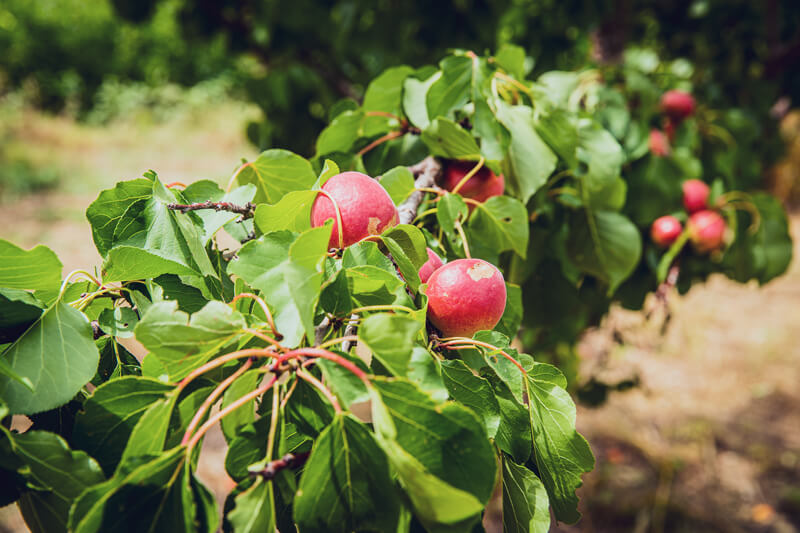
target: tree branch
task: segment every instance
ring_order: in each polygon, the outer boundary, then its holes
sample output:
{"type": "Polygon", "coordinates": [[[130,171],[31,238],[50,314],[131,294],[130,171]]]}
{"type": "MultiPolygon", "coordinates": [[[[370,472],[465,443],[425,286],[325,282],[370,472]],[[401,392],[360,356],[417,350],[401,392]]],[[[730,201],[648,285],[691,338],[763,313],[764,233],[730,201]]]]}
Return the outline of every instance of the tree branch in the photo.
{"type": "Polygon", "coordinates": [[[261,470],[248,472],[251,477],[260,476],[266,481],[273,479],[280,471],[289,468],[296,468],[303,465],[309,457],[310,452],[304,452],[296,454],[288,453],[279,459],[271,461],[261,470]]]}
{"type": "Polygon", "coordinates": [[[219,202],[207,201],[198,203],[186,204],[171,203],[166,206],[172,210],[178,210],[184,213],[191,211],[206,209],[212,209],[216,211],[225,211],[235,213],[242,215],[242,219],[252,218],[254,215],[256,204],[249,202],[242,206],[228,202],[219,202]]]}

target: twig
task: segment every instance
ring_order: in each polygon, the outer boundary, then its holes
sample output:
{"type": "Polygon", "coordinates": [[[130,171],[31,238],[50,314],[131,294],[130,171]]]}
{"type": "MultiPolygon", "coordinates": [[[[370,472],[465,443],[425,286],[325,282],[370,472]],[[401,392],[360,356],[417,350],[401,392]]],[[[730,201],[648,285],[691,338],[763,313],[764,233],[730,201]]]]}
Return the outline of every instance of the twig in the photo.
{"type": "Polygon", "coordinates": [[[250,471],[249,474],[252,477],[260,476],[265,480],[271,480],[282,470],[289,468],[296,468],[302,466],[307,460],[310,455],[310,452],[302,452],[296,454],[288,453],[281,458],[269,462],[262,470],[254,471],[250,471]]]}
{"type": "Polygon", "coordinates": [[[242,206],[228,202],[219,202],[207,201],[198,203],[186,204],[171,203],[166,206],[172,210],[178,210],[184,213],[191,211],[206,209],[212,209],[216,211],[225,211],[235,213],[242,215],[242,219],[253,218],[256,206],[253,202],[249,202],[242,206]]]}

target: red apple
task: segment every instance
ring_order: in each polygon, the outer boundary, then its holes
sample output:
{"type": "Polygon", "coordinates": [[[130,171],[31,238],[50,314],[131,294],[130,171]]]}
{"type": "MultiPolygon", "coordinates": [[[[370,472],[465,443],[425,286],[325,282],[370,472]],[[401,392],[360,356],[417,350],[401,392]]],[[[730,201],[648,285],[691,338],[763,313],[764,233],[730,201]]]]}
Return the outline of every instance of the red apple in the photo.
{"type": "Polygon", "coordinates": [[[680,121],[690,116],[694,113],[696,104],[692,95],[686,92],[678,90],[670,90],[663,94],[661,98],[661,109],[665,114],[676,121],[680,121]]]}
{"type": "Polygon", "coordinates": [[[682,183],[683,197],[683,204],[687,212],[691,214],[704,209],[708,208],[708,200],[710,193],[710,189],[708,185],[702,181],[697,179],[690,179],[682,183]]]}
{"type": "Polygon", "coordinates": [[[427,247],[427,254],[429,259],[423,264],[419,270],[419,275],[421,283],[426,283],[430,277],[437,269],[443,265],[441,258],[431,249],[427,247]]]}
{"type": "Polygon", "coordinates": [[[456,336],[472,337],[477,331],[493,329],[501,318],[505,309],[507,294],[503,276],[495,266],[483,260],[477,259],[459,259],[446,264],[435,271],[428,280],[428,318],[442,333],[445,337],[456,336]]]}
{"type": "Polygon", "coordinates": [[[663,157],[669,155],[671,150],[669,141],[666,135],[661,131],[657,129],[652,129],[649,138],[649,147],[651,152],[658,157],[663,157]]]}
{"type": "Polygon", "coordinates": [[[701,210],[690,216],[687,226],[689,230],[689,237],[696,251],[703,253],[708,253],[720,249],[724,243],[725,232],[727,227],[724,219],[719,213],[709,210],[701,210]]]}
{"type": "Polygon", "coordinates": [[[683,231],[681,222],[673,216],[669,215],[665,215],[655,220],[651,227],[651,238],[655,244],[663,248],[668,247],[674,243],[683,231]]]}
{"type": "MultiPolygon", "coordinates": [[[[482,203],[492,197],[503,195],[505,183],[503,175],[495,175],[485,164],[457,191],[461,196],[475,200],[482,203]]],[[[443,187],[451,192],[473,168],[478,163],[469,161],[449,161],[445,166],[443,187]]],[[[470,205],[470,210],[475,206],[470,205]]]]}
{"type": "MultiPolygon", "coordinates": [[[[322,190],[333,199],[341,212],[343,247],[349,246],[371,235],[379,234],[389,227],[396,226],[398,219],[397,210],[388,193],[375,179],[358,172],[343,172],[332,177],[322,186],[322,190]]],[[[334,219],[333,228],[329,243],[330,248],[340,248],[338,225],[335,208],[329,197],[319,193],[311,209],[311,226],[316,227],[324,225],[327,220],[334,219]]]]}

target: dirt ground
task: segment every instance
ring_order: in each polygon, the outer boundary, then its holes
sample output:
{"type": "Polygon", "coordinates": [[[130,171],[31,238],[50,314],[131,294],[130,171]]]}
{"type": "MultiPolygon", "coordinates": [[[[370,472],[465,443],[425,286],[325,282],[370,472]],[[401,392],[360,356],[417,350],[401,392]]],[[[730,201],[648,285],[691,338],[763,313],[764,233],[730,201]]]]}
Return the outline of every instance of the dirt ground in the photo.
{"type": "MultiPolygon", "coordinates": [[[[588,333],[580,347],[583,379],[593,376],[607,380],[636,376],[641,385],[625,392],[613,392],[601,407],[578,407],[578,428],[590,441],[598,463],[580,491],[584,516],[577,526],[556,526],[553,531],[576,532],[792,532],[800,530],[800,348],[800,262],[795,260],[788,274],[764,287],[738,285],[718,276],[684,296],[670,295],[671,323],[662,336],[658,316],[647,323],[643,314],[615,310],[600,329],[588,333]]],[[[41,242],[53,248],[64,263],[64,272],[100,264],[83,211],[96,195],[69,186],[52,193],[29,196],[0,205],[0,236],[27,248],[41,242]]],[[[204,175],[223,181],[229,161],[234,164],[246,149],[246,142],[229,128],[217,138],[197,138],[178,152],[149,159],[151,167],[172,179],[188,181],[204,175]],[[167,162],[159,167],[162,156],[167,162]]],[[[116,179],[133,177],[150,167],[139,168],[127,150],[142,152],[142,147],[113,146],[108,154],[108,141],[98,137],[96,145],[79,147],[84,153],[75,159],[116,168],[97,184],[110,187],[116,179]]],[[[231,488],[223,467],[225,448],[220,435],[211,438],[203,452],[200,476],[221,495],[231,488]]],[[[0,510],[0,532],[27,531],[14,505],[0,510]]],[[[792,216],[792,234],[800,238],[800,213],[792,216]]],[[[151,136],[153,144],[162,144],[166,134],[151,136]]],[[[796,245],[795,256],[800,255],[800,243],[796,245]]]]}

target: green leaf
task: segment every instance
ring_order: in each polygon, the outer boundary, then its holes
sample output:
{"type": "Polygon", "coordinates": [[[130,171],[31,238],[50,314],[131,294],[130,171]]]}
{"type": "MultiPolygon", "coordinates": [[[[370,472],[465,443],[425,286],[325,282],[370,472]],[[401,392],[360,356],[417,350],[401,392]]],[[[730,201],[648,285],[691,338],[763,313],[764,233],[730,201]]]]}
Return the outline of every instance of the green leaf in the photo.
{"type": "Polygon", "coordinates": [[[238,251],[238,258],[230,262],[229,271],[240,277],[251,286],[261,291],[266,302],[270,306],[277,329],[284,337],[284,344],[291,347],[298,346],[305,333],[310,339],[314,339],[314,309],[320,293],[323,276],[323,263],[326,256],[331,229],[329,225],[304,232],[298,236],[286,231],[270,233],[246,244],[238,251]]]}
{"type": "Polygon", "coordinates": [[[413,77],[406,78],[403,85],[403,109],[411,124],[421,129],[425,129],[428,125],[430,121],[426,105],[426,97],[430,86],[435,83],[439,76],[429,76],[425,81],[421,81],[413,77]]]}
{"type": "MultiPolygon", "coordinates": [[[[325,382],[338,397],[345,408],[350,408],[351,404],[365,402],[369,400],[369,393],[363,381],[348,370],[337,364],[332,361],[319,359],[315,365],[321,369],[325,382]]],[[[359,358],[340,352],[337,354],[348,360],[366,372],[368,372],[366,365],[359,358]]]]}
{"type": "Polygon", "coordinates": [[[418,345],[413,347],[407,378],[418,386],[420,390],[425,391],[435,402],[443,402],[448,399],[449,393],[443,382],[440,365],[437,359],[426,349],[418,345]]]}
{"type": "Polygon", "coordinates": [[[431,86],[427,91],[426,104],[428,116],[432,118],[448,116],[452,110],[462,107],[468,101],[472,72],[472,59],[466,56],[458,56],[452,55],[445,58],[440,62],[441,76],[431,86]]]}
{"type": "MultiPolygon", "coordinates": [[[[393,114],[400,117],[402,110],[402,90],[404,81],[414,70],[407,66],[398,66],[387,69],[371,81],[365,93],[362,108],[364,112],[377,111],[393,114]]],[[[368,137],[383,133],[399,126],[394,118],[379,116],[367,116],[364,122],[364,135],[368,137]]]]}
{"type": "Polygon", "coordinates": [[[374,356],[395,376],[403,376],[407,374],[412,351],[416,338],[421,329],[420,322],[406,316],[384,313],[378,313],[370,316],[363,320],[358,330],[359,339],[372,351],[374,356]]]}
{"type": "Polygon", "coordinates": [[[313,204],[318,194],[318,191],[294,191],[287,194],[275,205],[261,204],[257,206],[254,218],[255,225],[263,234],[283,230],[287,230],[295,232],[302,232],[308,230],[311,226],[310,215],[313,204]]]}
{"type": "Polygon", "coordinates": [[[347,268],[345,272],[347,279],[351,296],[356,306],[385,305],[405,303],[409,300],[405,292],[405,285],[397,275],[375,266],[366,265],[347,268]]]}
{"type": "Polygon", "coordinates": [[[61,284],[61,275],[62,265],[55,253],[45,246],[39,245],[27,251],[5,240],[0,239],[0,287],[15,289],[53,291],[57,290],[61,284]]]}
{"type": "Polygon", "coordinates": [[[105,272],[104,281],[124,281],[132,279],[153,278],[163,274],[189,275],[198,278],[197,285],[201,290],[205,288],[202,277],[219,278],[204,248],[202,230],[194,224],[192,216],[169,209],[168,205],[176,201],[176,195],[156,179],[152,184],[152,198],[131,205],[118,223],[113,236],[113,246],[108,253],[103,268],[105,272]]]}
{"type": "Polygon", "coordinates": [[[37,322],[18,339],[0,356],[15,374],[30,381],[34,390],[6,376],[0,376],[0,397],[13,414],[31,414],[55,408],[68,402],[95,375],[99,359],[99,352],[94,342],[91,326],[84,315],[66,304],[57,302],[43,313],[37,322]]]}
{"type": "Polygon", "coordinates": [[[366,134],[362,132],[362,126],[365,122],[364,111],[360,109],[356,110],[346,111],[340,114],[330,122],[330,123],[320,134],[316,142],[316,152],[317,156],[338,152],[349,152],[357,139],[366,134]]]}
{"type": "Polygon", "coordinates": [[[512,250],[523,259],[526,257],[529,235],[529,228],[528,213],[525,207],[519,200],[506,196],[496,196],[477,206],[469,220],[468,227],[471,238],[479,241],[482,246],[498,253],[508,250],[512,250]]]}
{"type": "Polygon", "coordinates": [[[133,309],[125,307],[118,307],[113,309],[106,309],[101,312],[98,318],[99,325],[102,331],[108,335],[120,338],[130,338],[134,336],[133,331],[139,320],[138,316],[133,309]]]}
{"type": "Polygon", "coordinates": [[[274,487],[272,481],[265,481],[260,478],[250,487],[235,497],[235,506],[227,515],[227,520],[231,525],[236,533],[257,533],[272,532],[276,530],[275,519],[274,487]]]}
{"type": "Polygon", "coordinates": [[[458,124],[448,119],[440,117],[434,120],[422,131],[421,138],[430,151],[432,155],[453,159],[470,160],[478,160],[481,155],[480,149],[472,135],[458,124]]]}
{"type": "Polygon", "coordinates": [[[243,166],[238,173],[237,180],[239,184],[253,183],[257,188],[257,192],[253,202],[275,204],[286,194],[293,191],[308,189],[314,184],[317,178],[310,163],[305,159],[287,150],[273,149],[261,153],[256,160],[243,166]]]}
{"type": "MultiPolygon", "coordinates": [[[[151,291],[151,295],[153,295],[155,300],[173,300],[178,302],[178,306],[180,310],[191,314],[200,311],[209,301],[200,290],[193,286],[184,283],[179,276],[172,274],[163,274],[152,280],[161,290],[160,296],[155,296],[152,293],[157,291],[151,291]]],[[[143,306],[136,302],[139,313],[143,315],[149,309],[150,305],[143,306]]]]}
{"type": "Polygon", "coordinates": [[[509,43],[504,43],[494,56],[495,61],[498,66],[517,79],[522,80],[525,76],[525,52],[522,47],[509,43]]]}
{"type": "Polygon", "coordinates": [[[577,267],[605,282],[609,285],[608,293],[612,294],[616,289],[633,271],[639,261],[642,249],[641,235],[635,225],[623,215],[612,211],[594,211],[574,218],[570,225],[570,232],[567,244],[567,248],[571,259],[577,267]]]}
{"type": "Polygon", "coordinates": [[[455,236],[455,229],[456,221],[462,221],[466,220],[469,213],[469,209],[459,194],[444,193],[437,204],[437,220],[440,226],[445,233],[453,239],[455,236]]]}
{"type": "Polygon", "coordinates": [[[150,404],[135,425],[128,439],[118,465],[117,472],[124,471],[137,463],[141,457],[158,455],[163,451],[168,433],[173,411],[177,402],[177,394],[173,393],[150,404]]]}
{"type": "Polygon", "coordinates": [[[136,328],[136,337],[150,352],[154,353],[167,371],[171,381],[178,381],[206,362],[237,337],[247,325],[243,316],[228,305],[218,301],[211,301],[199,311],[191,316],[179,310],[176,301],[155,302],[144,315],[136,328]]]}
{"type": "Polygon", "coordinates": [[[81,412],[76,415],[71,444],[77,449],[83,450],[96,459],[106,473],[111,474],[117,466],[130,435],[139,420],[148,408],[155,402],[162,399],[174,387],[151,378],[125,376],[105,383],[97,388],[84,404],[81,412]]]}
{"type": "Polygon", "coordinates": [[[496,472],[494,452],[479,418],[467,408],[452,402],[437,403],[411,383],[401,379],[374,378],[375,389],[372,393],[372,411],[377,441],[386,454],[414,508],[415,514],[429,529],[438,524],[456,524],[478,516],[492,493],[496,472]]]}
{"type": "Polygon", "coordinates": [[[495,372],[487,371],[483,375],[491,384],[500,409],[501,419],[495,439],[497,446],[520,463],[526,463],[531,455],[533,443],[530,431],[519,430],[530,425],[530,417],[527,407],[515,398],[508,386],[495,372]]]}
{"type": "Polygon", "coordinates": [[[443,381],[453,399],[470,408],[480,417],[486,430],[486,435],[490,438],[495,438],[500,424],[500,407],[488,381],[474,374],[470,368],[461,360],[446,360],[441,362],[442,375],[443,381]]]}
{"type": "MultiPolygon", "coordinates": [[[[221,408],[225,408],[238,399],[248,393],[256,389],[259,382],[264,374],[258,370],[249,370],[237,378],[224,393],[221,408]]],[[[254,422],[255,418],[254,410],[255,400],[253,400],[232,411],[221,420],[221,426],[226,439],[229,441],[235,437],[239,428],[254,422]]]]}
{"type": "Polygon", "coordinates": [[[536,114],[534,124],[536,131],[547,144],[571,167],[575,168],[578,164],[577,150],[578,146],[578,131],[576,123],[576,117],[571,113],[561,108],[553,108],[536,114]]]}
{"type": "Polygon", "coordinates": [[[566,381],[562,374],[553,366],[537,362],[532,370],[528,372],[525,383],[529,404],[531,429],[534,445],[534,458],[541,478],[547,490],[556,518],[567,523],[575,523],[580,517],[577,507],[578,499],[574,492],[582,484],[581,475],[594,467],[594,458],[587,442],[575,429],[576,412],[574,403],[565,389],[566,381]]]}
{"type": "Polygon", "coordinates": [[[405,201],[414,190],[414,177],[410,170],[404,166],[400,166],[392,168],[381,176],[379,181],[390,196],[395,205],[398,205],[405,201]]]}
{"type": "Polygon", "coordinates": [[[349,268],[359,266],[372,266],[380,268],[390,273],[394,273],[394,267],[390,260],[381,252],[376,242],[364,241],[346,248],[342,257],[342,268],[349,268]]]}
{"type": "Polygon", "coordinates": [[[101,256],[105,257],[113,244],[113,238],[117,225],[130,206],[137,202],[146,200],[152,196],[153,184],[152,180],[143,178],[120,182],[112,189],[103,190],[98,197],[86,210],[86,216],[92,227],[92,233],[95,245],[101,256]]]}
{"type": "Polygon", "coordinates": [[[394,488],[386,456],[376,443],[372,434],[363,424],[351,416],[339,414],[319,436],[306,463],[294,503],[294,517],[300,529],[305,532],[346,532],[364,530],[391,531],[398,521],[400,505],[394,493],[394,488]]]}
{"type": "Polygon", "coordinates": [[[578,160],[585,165],[587,169],[584,175],[576,171],[576,175],[581,176],[589,194],[591,196],[603,189],[613,186],[621,171],[621,166],[625,159],[623,150],[612,134],[590,119],[581,119],[578,126],[579,144],[578,142],[577,156],[578,160]]]}
{"type": "Polygon", "coordinates": [[[17,339],[23,333],[40,317],[45,306],[30,293],[25,290],[0,288],[0,344],[10,343],[17,339]]]}
{"type": "Polygon", "coordinates": [[[544,143],[535,130],[533,124],[533,112],[530,107],[518,105],[512,106],[500,100],[495,100],[495,116],[511,134],[511,140],[508,150],[508,157],[510,161],[511,175],[506,177],[507,183],[524,204],[543,186],[556,167],[557,157],[549,147],[544,143]]]}
{"type": "Polygon", "coordinates": [[[419,229],[409,224],[401,224],[384,232],[381,236],[383,242],[391,254],[401,274],[412,291],[416,292],[420,283],[418,272],[422,265],[428,260],[425,237],[419,229]]]}
{"type": "Polygon", "coordinates": [[[505,309],[500,321],[495,328],[496,330],[510,338],[514,338],[517,334],[523,317],[522,292],[520,286],[506,282],[507,297],[505,309]]]}
{"type": "Polygon", "coordinates": [[[548,533],[551,524],[548,497],[545,487],[535,474],[523,466],[517,465],[507,457],[503,458],[503,533],[548,533]]]}

